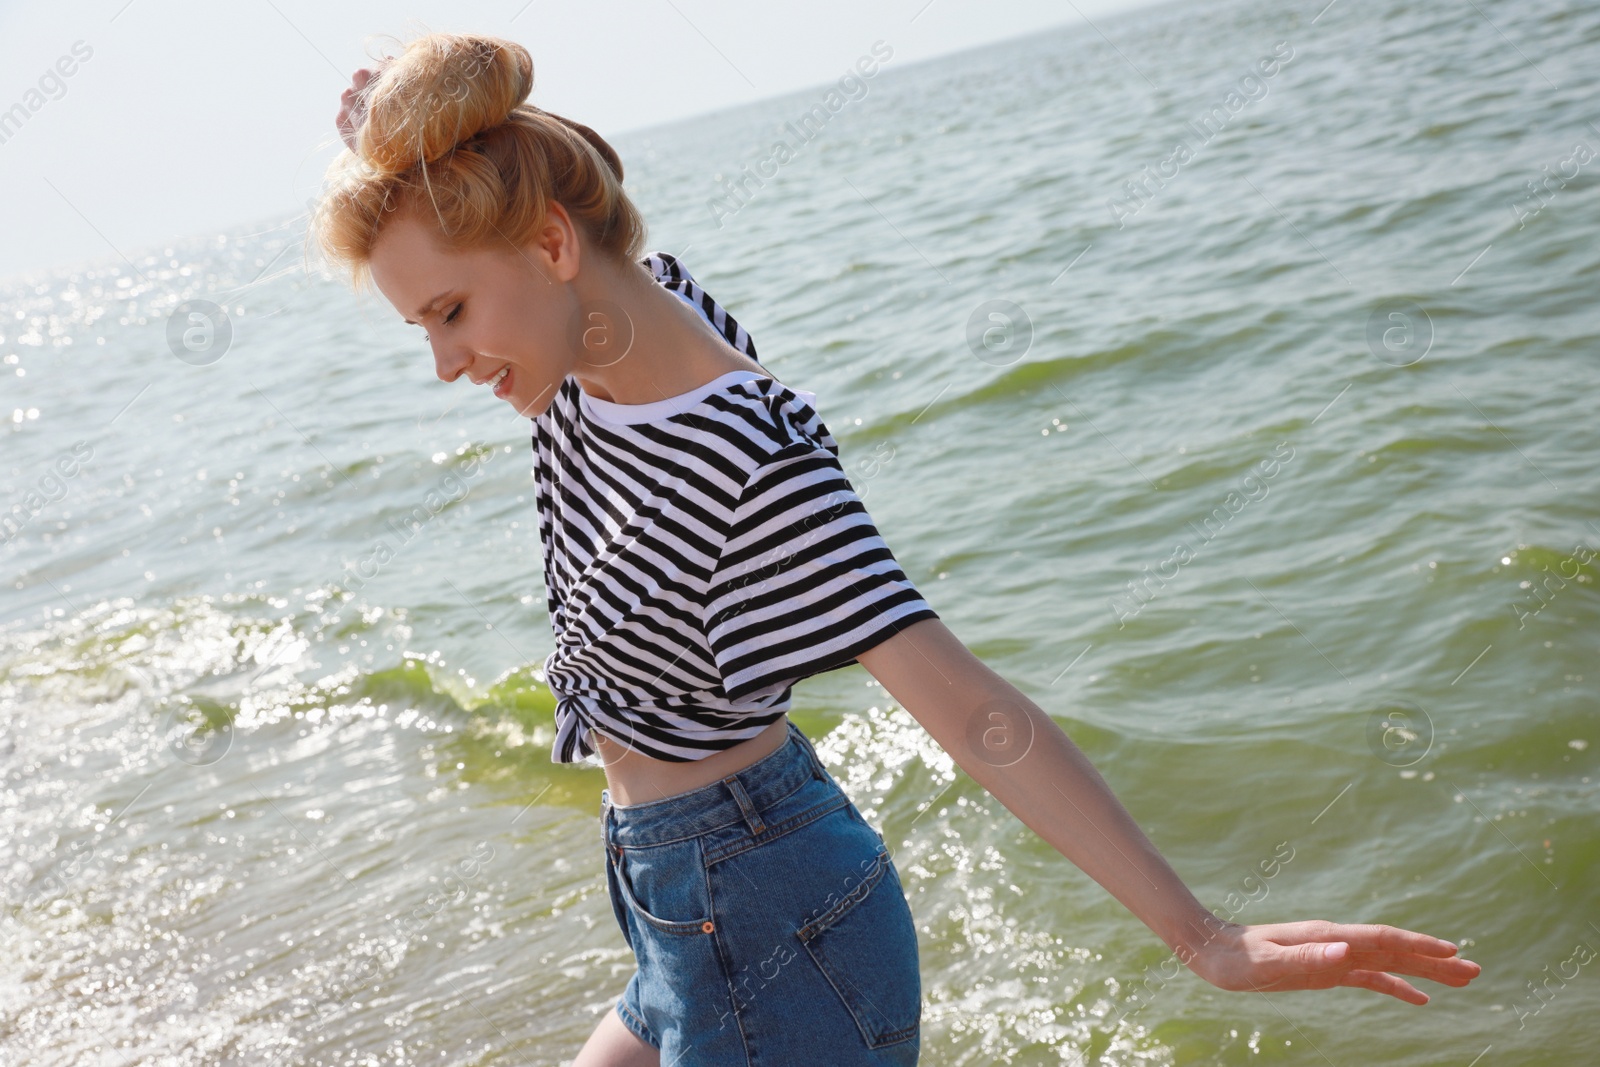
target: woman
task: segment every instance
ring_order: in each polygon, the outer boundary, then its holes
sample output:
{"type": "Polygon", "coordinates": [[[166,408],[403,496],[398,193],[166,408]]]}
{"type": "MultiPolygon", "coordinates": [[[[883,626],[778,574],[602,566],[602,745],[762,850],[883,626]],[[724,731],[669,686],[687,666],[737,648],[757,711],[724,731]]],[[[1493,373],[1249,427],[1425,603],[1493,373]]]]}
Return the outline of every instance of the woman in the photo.
{"type": "Polygon", "coordinates": [[[1250,926],[1219,920],[1190,893],[1077,748],[1040,708],[969,653],[908,581],[851,488],[810,392],[781,384],[759,363],[751,336],[668,254],[643,255],[645,225],[622,188],[623,164],[594,130],[527,105],[533,64],[521,45],[488,36],[428,34],[352,81],[337,120],[347,144],[314,221],[320,247],[426,331],[440,379],[487,384],[533,425],[539,523],[555,646],[544,667],[557,702],[554,762],[599,758],[607,777],[600,804],[610,899],[639,969],[578,1056],[575,1064],[915,1064],[920,1044],[916,931],[889,851],[785,715],[796,680],[859,661],[976,781],[1140,918],[1196,974],[1222,989],[1271,991],[1355,985],[1420,1005],[1429,999],[1398,973],[1462,987],[1481,971],[1449,942],[1394,927],[1310,921],[1250,926]]]}

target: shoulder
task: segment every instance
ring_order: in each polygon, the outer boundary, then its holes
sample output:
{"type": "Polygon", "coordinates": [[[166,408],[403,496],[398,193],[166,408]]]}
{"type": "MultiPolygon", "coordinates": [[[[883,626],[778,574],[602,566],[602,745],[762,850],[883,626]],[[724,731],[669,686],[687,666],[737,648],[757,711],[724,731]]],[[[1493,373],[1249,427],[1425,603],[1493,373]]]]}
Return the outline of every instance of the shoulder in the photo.
{"type": "Polygon", "coordinates": [[[688,268],[672,254],[662,251],[653,251],[638,261],[663,285],[694,280],[688,268]]]}
{"type": "Polygon", "coordinates": [[[819,454],[836,460],[840,448],[817,409],[815,392],[787,385],[772,378],[754,378],[733,385],[708,399],[708,410],[716,415],[720,432],[727,434],[723,444],[733,456],[742,482],[747,483],[760,472],[789,457],[802,454],[819,454]]]}
{"type": "Polygon", "coordinates": [[[823,527],[833,530],[865,518],[865,511],[839,459],[839,446],[814,406],[815,394],[768,379],[752,379],[727,392],[726,402],[738,412],[740,437],[736,453],[736,466],[727,488],[726,535],[735,557],[758,542],[762,545],[773,538],[787,542],[797,533],[823,527]]]}

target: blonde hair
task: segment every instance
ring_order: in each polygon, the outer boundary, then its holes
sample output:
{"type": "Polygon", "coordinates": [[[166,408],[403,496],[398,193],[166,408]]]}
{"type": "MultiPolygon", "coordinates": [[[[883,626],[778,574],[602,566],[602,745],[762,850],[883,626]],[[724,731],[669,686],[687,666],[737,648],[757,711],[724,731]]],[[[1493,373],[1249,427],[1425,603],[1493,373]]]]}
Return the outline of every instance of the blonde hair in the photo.
{"type": "Polygon", "coordinates": [[[430,33],[410,41],[401,55],[387,59],[365,88],[366,116],[355,136],[356,151],[346,151],[330,166],[322,197],[313,211],[310,232],[327,260],[345,269],[356,287],[369,285],[371,252],[384,223],[403,213],[436,220],[441,246],[457,251],[483,247],[521,247],[545,225],[551,202],[560,203],[591,246],[618,258],[637,260],[644,254],[646,223],[622,188],[623,166],[614,149],[591,128],[525,103],[534,83],[530,52],[515,42],[487,35],[430,33]]]}

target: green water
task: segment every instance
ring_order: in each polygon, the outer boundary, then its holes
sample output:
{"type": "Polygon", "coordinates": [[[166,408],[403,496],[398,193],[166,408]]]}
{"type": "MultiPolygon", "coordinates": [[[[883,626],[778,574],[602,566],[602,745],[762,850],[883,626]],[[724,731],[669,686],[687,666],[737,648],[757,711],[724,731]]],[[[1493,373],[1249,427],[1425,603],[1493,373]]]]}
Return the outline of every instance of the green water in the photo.
{"type": "MultiPolygon", "coordinates": [[[[1265,996],[1228,993],[1166,968],[1160,940],[968,778],[859,666],[803,682],[792,715],[893,849],[922,937],[924,1064],[1533,1064],[1583,1063],[1600,1030],[1600,924],[1596,792],[1600,518],[1596,418],[1600,207],[1594,98],[1600,10],[1573,2],[1207,4],[1155,7],[915,65],[896,58],[730,215],[725,184],[824,95],[819,89],[616,139],[652,231],[750,330],[776,376],[814,392],[860,493],[908,573],[960,638],[1058,719],[1203,902],[1241,922],[1380,921],[1456,940],[1485,970],[1465,991],[1417,981],[1435,999],[1420,1009],[1358,989],[1265,996]]],[[[553,704],[536,670],[549,648],[525,422],[482,391],[438,383],[421,332],[300,265],[302,219],[273,219],[82,268],[8,281],[0,295],[0,500],[23,525],[0,550],[0,836],[7,907],[0,925],[0,1044],[8,1063],[557,1064],[571,1058],[634,969],[605,894],[597,769],[550,764],[553,704]],[[167,317],[188,298],[226,305],[234,334],[224,357],[197,367],[172,357],[167,317]]],[[[906,16],[883,16],[882,40],[902,40],[906,16]]]]}

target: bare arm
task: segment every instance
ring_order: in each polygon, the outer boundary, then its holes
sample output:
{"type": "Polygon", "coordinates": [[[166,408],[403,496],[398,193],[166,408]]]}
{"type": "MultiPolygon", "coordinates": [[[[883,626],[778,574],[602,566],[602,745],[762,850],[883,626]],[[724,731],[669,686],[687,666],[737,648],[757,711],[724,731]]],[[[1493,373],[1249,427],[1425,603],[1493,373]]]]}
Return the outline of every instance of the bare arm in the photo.
{"type": "Polygon", "coordinates": [[[1190,969],[1221,989],[1272,990],[1360,986],[1420,1005],[1428,996],[1387,971],[1397,971],[1460,987],[1481,971],[1476,963],[1455,957],[1456,945],[1423,934],[1383,925],[1332,923],[1320,920],[1251,926],[1222,921],[1200,903],[1140,829],[1081,750],[1042,709],[971,653],[939,619],[914,623],[857,658],[953,758],[958,765],[1035,832],[1108,891],[1165,942],[1190,969]]]}

